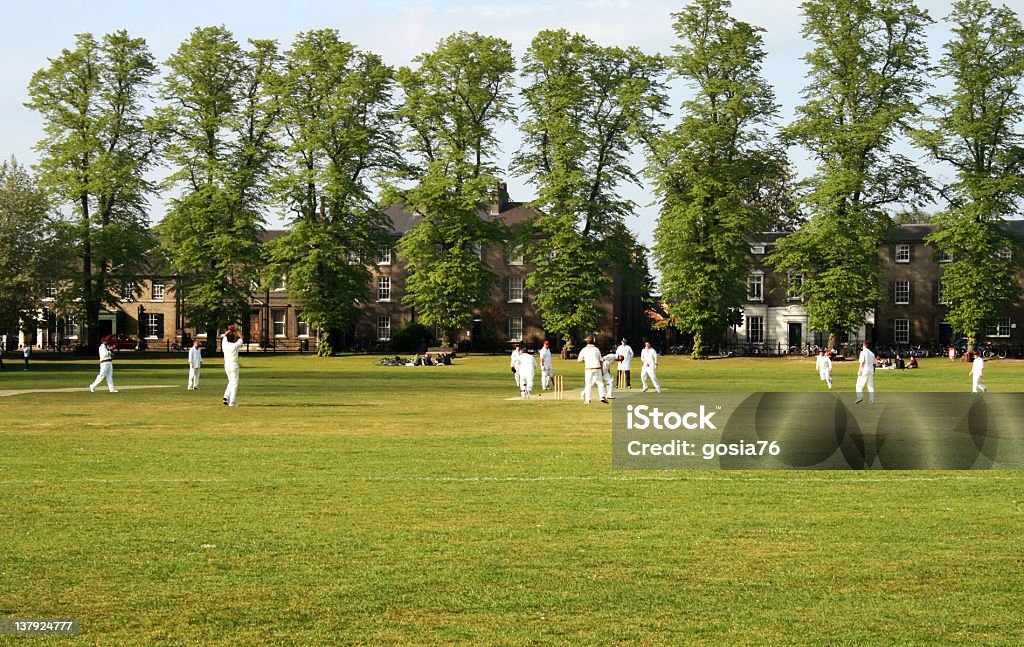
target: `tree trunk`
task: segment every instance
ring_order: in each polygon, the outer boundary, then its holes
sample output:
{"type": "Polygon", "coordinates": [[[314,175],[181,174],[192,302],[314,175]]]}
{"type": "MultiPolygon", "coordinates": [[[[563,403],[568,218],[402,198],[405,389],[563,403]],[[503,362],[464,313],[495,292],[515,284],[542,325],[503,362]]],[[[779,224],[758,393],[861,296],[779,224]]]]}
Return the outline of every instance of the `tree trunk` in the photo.
{"type": "Polygon", "coordinates": [[[704,341],[704,335],[703,331],[695,331],[693,338],[693,348],[691,354],[691,359],[703,360],[707,359],[707,348],[704,341]]]}

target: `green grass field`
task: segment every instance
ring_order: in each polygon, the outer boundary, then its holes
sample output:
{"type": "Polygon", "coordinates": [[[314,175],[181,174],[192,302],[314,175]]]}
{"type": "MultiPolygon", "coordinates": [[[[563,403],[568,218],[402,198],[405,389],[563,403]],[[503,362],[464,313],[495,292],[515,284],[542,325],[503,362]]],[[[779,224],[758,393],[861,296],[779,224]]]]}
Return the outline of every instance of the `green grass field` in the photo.
{"type": "MultiPolygon", "coordinates": [[[[506,357],[471,357],[440,368],[377,367],[369,357],[254,356],[243,358],[238,409],[220,404],[225,381],[219,358],[208,359],[200,392],[186,392],[184,357],[124,354],[114,365],[118,394],[83,389],[97,373],[95,361],[37,357],[28,373],[12,361],[0,375],[0,391],[47,390],[0,397],[0,510],[0,618],[78,618],[84,644],[422,644],[709,645],[1022,644],[1024,476],[1015,472],[612,472],[609,407],[574,399],[582,380],[577,363],[554,360],[566,377],[567,401],[518,401],[506,357]]],[[[810,358],[699,361],[665,356],[658,376],[669,391],[814,391],[822,389],[810,358]]],[[[966,391],[970,385],[967,365],[926,358],[920,371],[878,373],[879,397],[888,391],[966,391]]],[[[985,365],[991,391],[1024,391],[1024,363],[997,359],[985,365]]],[[[853,393],[855,363],[836,363],[836,389],[853,393]]],[[[26,637],[0,636],[19,645],[26,637]]]]}

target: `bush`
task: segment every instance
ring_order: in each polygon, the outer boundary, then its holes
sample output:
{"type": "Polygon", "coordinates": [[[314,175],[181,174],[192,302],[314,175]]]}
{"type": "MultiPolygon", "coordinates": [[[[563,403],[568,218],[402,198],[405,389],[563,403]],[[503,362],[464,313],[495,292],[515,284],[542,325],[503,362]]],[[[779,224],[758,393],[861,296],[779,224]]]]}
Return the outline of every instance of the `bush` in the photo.
{"type": "Polygon", "coordinates": [[[409,323],[399,330],[396,334],[392,335],[390,342],[393,351],[402,353],[417,352],[422,344],[427,343],[429,346],[429,340],[433,337],[426,327],[418,323],[409,323]]]}
{"type": "Polygon", "coordinates": [[[318,357],[329,357],[333,356],[333,349],[329,341],[325,338],[320,341],[317,353],[318,357]]]}

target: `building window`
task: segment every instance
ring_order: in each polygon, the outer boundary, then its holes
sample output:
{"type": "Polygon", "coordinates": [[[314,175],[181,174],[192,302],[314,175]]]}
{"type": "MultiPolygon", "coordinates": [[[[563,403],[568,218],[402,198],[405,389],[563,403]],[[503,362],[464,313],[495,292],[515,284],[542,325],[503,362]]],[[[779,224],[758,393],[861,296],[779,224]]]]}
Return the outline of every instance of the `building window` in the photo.
{"type": "Polygon", "coordinates": [[[483,244],[479,242],[475,242],[470,244],[470,248],[472,252],[478,259],[483,260],[483,244]]]}
{"type": "Polygon", "coordinates": [[[134,300],[135,285],[131,282],[121,282],[120,289],[120,301],[125,302],[130,302],[134,300]]]}
{"type": "Polygon", "coordinates": [[[509,341],[514,342],[521,342],[523,337],[523,321],[522,317],[510,317],[508,321],[508,329],[509,341]]]}
{"type": "Polygon", "coordinates": [[[153,283],[151,291],[151,301],[163,301],[165,297],[165,285],[158,283],[153,283]]]}
{"type": "Polygon", "coordinates": [[[804,273],[790,273],[788,276],[788,290],[787,299],[790,301],[803,301],[802,291],[804,280],[804,273]]]}
{"type": "Polygon", "coordinates": [[[953,254],[951,253],[943,253],[940,258],[940,262],[944,263],[948,263],[953,261],[953,254]]]}
{"type": "Polygon", "coordinates": [[[897,344],[909,344],[910,340],[910,323],[908,319],[896,319],[894,322],[894,342],[897,344]]]}
{"type": "Polygon", "coordinates": [[[304,320],[301,314],[297,314],[297,333],[298,337],[310,337],[310,327],[309,322],[304,320]]]}
{"type": "Polygon", "coordinates": [[[78,339],[80,332],[80,328],[74,317],[68,317],[64,320],[63,331],[63,337],[66,339],[78,339]]]}
{"type": "Polygon", "coordinates": [[[356,250],[348,250],[346,253],[346,260],[349,265],[357,265],[361,264],[361,260],[359,252],[356,250]]]}
{"type": "Polygon", "coordinates": [[[391,316],[378,316],[376,329],[377,331],[377,337],[378,341],[386,341],[390,340],[391,334],[391,316]]]}
{"type": "Polygon", "coordinates": [[[283,276],[274,279],[271,287],[272,291],[276,291],[277,292],[286,290],[286,278],[283,276]]]}
{"type": "Polygon", "coordinates": [[[894,281],[894,303],[897,305],[910,305],[910,281],[894,281]]]}
{"type": "Polygon", "coordinates": [[[387,245],[380,248],[378,255],[377,262],[378,265],[392,265],[392,249],[390,245],[387,245]]]}
{"type": "Polygon", "coordinates": [[[51,283],[44,288],[44,293],[43,300],[52,301],[56,299],[57,293],[57,286],[53,283],[51,283]]]}
{"type": "Polygon", "coordinates": [[[147,339],[160,339],[163,335],[163,314],[159,313],[146,313],[143,317],[142,325],[143,331],[143,336],[147,339]]]}
{"type": "Polygon", "coordinates": [[[909,263],[911,259],[910,254],[910,244],[904,244],[897,244],[895,250],[895,262],[900,263],[909,263]]]}
{"type": "Polygon", "coordinates": [[[1001,247],[996,253],[997,257],[1006,260],[1012,260],[1012,250],[1007,247],[1001,247]]]}
{"type": "Polygon", "coordinates": [[[377,301],[391,301],[391,277],[381,276],[377,278],[377,301]]]}
{"type": "Polygon", "coordinates": [[[523,302],[524,281],[522,277],[508,277],[508,303],[519,303],[523,302]]]}
{"type": "Polygon", "coordinates": [[[508,265],[519,266],[524,265],[524,255],[522,249],[517,247],[518,248],[510,248],[507,253],[508,257],[508,265]]]}
{"type": "Polygon", "coordinates": [[[764,316],[748,316],[746,320],[747,322],[747,334],[748,342],[755,344],[760,344],[764,342],[764,316]]]}
{"type": "Polygon", "coordinates": [[[271,312],[273,331],[274,336],[278,338],[286,336],[286,309],[273,309],[271,312]]]}
{"type": "Polygon", "coordinates": [[[1011,329],[1011,322],[1009,317],[1004,317],[996,320],[993,325],[987,327],[986,336],[991,337],[1009,337],[1011,329]]]}
{"type": "Polygon", "coordinates": [[[751,254],[756,255],[764,255],[766,249],[764,245],[754,245],[750,247],[751,251],[751,254]]]}
{"type": "Polygon", "coordinates": [[[945,282],[939,280],[938,285],[937,303],[941,305],[948,305],[949,303],[948,298],[946,294],[947,291],[945,282]]]}
{"type": "Polygon", "coordinates": [[[764,301],[764,296],[763,292],[764,276],[760,273],[756,273],[748,276],[748,292],[747,297],[749,301],[764,301]]]}

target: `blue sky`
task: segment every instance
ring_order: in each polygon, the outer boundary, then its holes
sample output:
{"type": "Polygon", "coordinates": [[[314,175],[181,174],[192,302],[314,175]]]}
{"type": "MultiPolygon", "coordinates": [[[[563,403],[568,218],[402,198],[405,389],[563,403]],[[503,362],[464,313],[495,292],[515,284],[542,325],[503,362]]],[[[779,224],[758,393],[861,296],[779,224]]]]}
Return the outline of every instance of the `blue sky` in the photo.
{"type": "MultiPolygon", "coordinates": [[[[675,41],[670,14],[686,5],[685,1],[647,0],[574,0],[477,2],[445,0],[385,0],[374,2],[315,0],[266,1],[258,0],[135,2],[113,1],[87,2],[23,0],[5,8],[5,31],[0,45],[0,156],[31,164],[36,160],[32,147],[42,134],[39,117],[22,105],[27,98],[26,87],[32,73],[48,64],[46,59],[73,45],[75,33],[90,32],[98,36],[124,27],[131,35],[145,38],[158,61],[164,61],[196,26],[225,25],[239,40],[270,37],[286,47],[297,32],[326,27],[338,29],[343,38],[380,55],[391,65],[407,64],[418,53],[432,49],[440,38],[459,30],[475,31],[508,39],[520,57],[538,30],[560,27],[584,34],[602,44],[635,45],[649,52],[669,52],[675,41]]],[[[805,67],[801,59],[807,48],[800,35],[802,20],[797,0],[733,0],[733,16],[765,29],[765,76],[775,88],[781,107],[781,122],[790,121],[804,83],[805,67]]],[[[648,206],[653,197],[642,187],[623,191],[641,206],[631,225],[643,242],[651,243],[656,211],[648,206]]],[[[946,0],[918,0],[939,23],[948,14],[952,3],[946,0]]],[[[507,178],[513,199],[529,200],[533,191],[516,177],[507,178]]],[[[931,30],[929,44],[936,54],[949,35],[942,23],[931,30]]],[[[517,147],[513,129],[507,129],[500,163],[517,147]]],[[[160,217],[159,198],[154,199],[154,215],[160,217]]]]}

